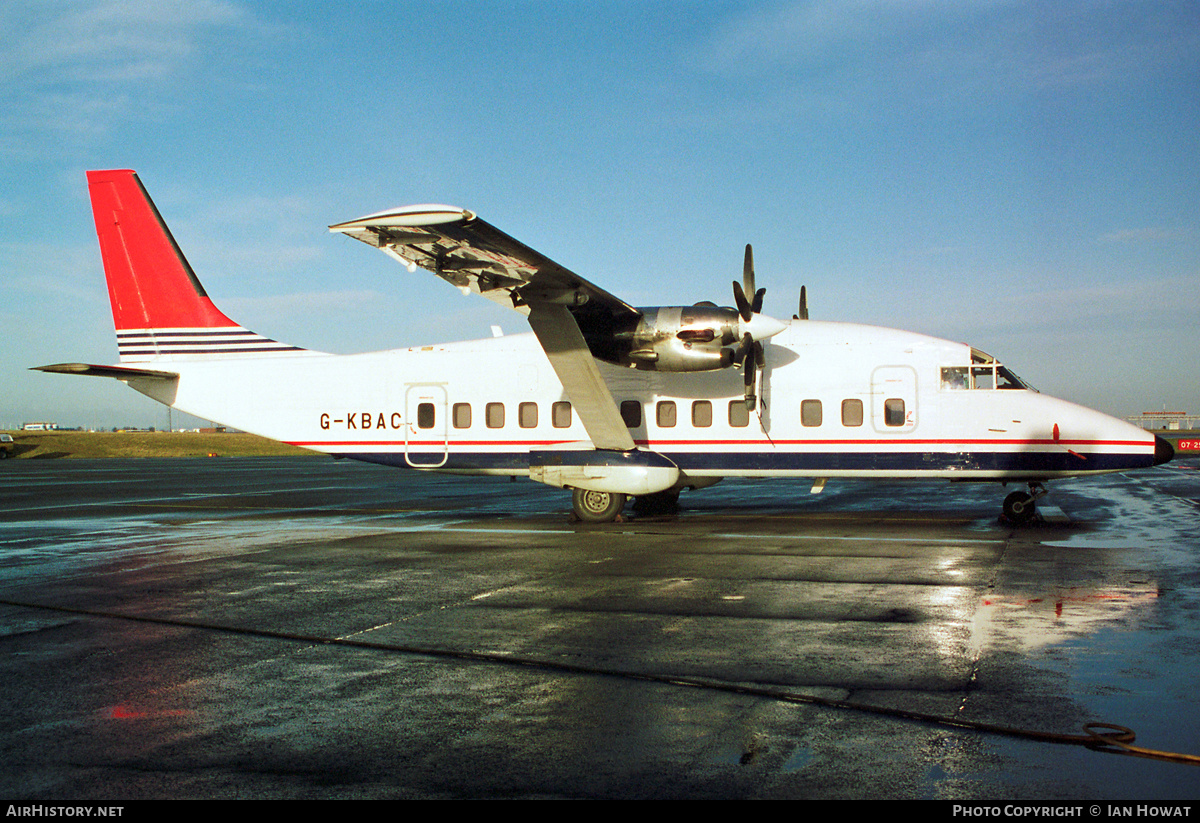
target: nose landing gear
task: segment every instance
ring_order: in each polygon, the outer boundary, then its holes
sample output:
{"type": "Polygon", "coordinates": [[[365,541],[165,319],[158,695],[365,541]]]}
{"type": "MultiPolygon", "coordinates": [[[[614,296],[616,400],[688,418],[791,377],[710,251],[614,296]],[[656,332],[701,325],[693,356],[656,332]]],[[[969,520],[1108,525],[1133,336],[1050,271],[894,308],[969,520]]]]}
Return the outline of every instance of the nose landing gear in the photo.
{"type": "Polygon", "coordinates": [[[1018,491],[1010,494],[1005,498],[1003,505],[1003,515],[1005,519],[1019,524],[1030,522],[1036,515],[1036,500],[1048,493],[1041,482],[1028,482],[1029,492],[1018,491]]]}

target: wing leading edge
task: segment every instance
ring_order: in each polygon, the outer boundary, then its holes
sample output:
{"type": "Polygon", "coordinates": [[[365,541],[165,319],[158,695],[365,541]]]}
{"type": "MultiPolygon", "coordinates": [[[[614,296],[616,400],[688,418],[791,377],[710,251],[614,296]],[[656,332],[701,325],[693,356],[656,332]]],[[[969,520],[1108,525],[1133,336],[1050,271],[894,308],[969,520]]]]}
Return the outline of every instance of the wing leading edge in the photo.
{"type": "Polygon", "coordinates": [[[382,251],[413,271],[418,267],[429,270],[467,294],[476,293],[527,315],[530,325],[596,448],[629,451],[636,446],[599,371],[595,356],[605,357],[604,345],[618,332],[633,327],[642,315],[638,310],[483,221],[468,210],[442,205],[417,205],[385,211],[329,227],[331,232],[346,234],[382,251]]]}

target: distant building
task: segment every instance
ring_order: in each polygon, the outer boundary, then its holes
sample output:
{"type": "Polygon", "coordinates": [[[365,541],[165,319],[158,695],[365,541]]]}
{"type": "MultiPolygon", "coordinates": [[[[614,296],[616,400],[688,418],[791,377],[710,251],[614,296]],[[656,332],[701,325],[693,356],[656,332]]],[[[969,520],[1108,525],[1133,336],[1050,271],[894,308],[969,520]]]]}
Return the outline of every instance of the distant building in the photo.
{"type": "Polygon", "coordinates": [[[1196,429],[1200,424],[1200,415],[1193,415],[1180,411],[1164,411],[1143,411],[1139,416],[1127,418],[1128,421],[1148,430],[1168,430],[1172,431],[1196,429]]]}
{"type": "Polygon", "coordinates": [[[43,431],[58,430],[59,427],[57,423],[49,422],[31,422],[29,423],[23,423],[21,429],[25,431],[43,431]]]}

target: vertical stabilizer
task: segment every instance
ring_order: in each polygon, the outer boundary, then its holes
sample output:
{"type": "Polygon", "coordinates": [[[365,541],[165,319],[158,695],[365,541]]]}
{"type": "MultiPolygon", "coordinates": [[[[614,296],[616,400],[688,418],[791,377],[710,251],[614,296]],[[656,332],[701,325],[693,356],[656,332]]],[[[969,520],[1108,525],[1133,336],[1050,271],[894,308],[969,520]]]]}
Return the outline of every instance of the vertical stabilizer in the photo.
{"type": "Polygon", "coordinates": [[[93,212],[110,299],[121,361],[142,361],[150,359],[187,359],[304,351],[296,347],[284,345],[244,329],[225,315],[212,303],[135,172],[128,170],[88,171],[87,176],[93,212]]]}

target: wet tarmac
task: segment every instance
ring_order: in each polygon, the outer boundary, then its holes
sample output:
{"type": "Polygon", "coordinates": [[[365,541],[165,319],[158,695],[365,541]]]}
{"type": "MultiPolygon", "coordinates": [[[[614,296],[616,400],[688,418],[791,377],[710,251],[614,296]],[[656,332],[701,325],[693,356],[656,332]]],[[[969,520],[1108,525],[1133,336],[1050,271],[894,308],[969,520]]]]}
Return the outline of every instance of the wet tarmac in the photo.
{"type": "Polygon", "coordinates": [[[1200,796],[1200,767],[1173,759],[1138,757],[1021,735],[1082,736],[1089,721],[1131,727],[1139,748],[1200,756],[1200,703],[1195,690],[1200,647],[1200,464],[1189,458],[1144,472],[1054,483],[1043,522],[1017,528],[996,518],[1005,490],[993,484],[831,482],[820,496],[803,483],[732,481],[684,497],[681,513],[594,527],[570,522],[566,494],[526,481],[424,475],[320,458],[5,462],[0,479],[0,797],[38,801],[210,798],[916,798],[951,800],[1191,799],[1200,796]]]}

